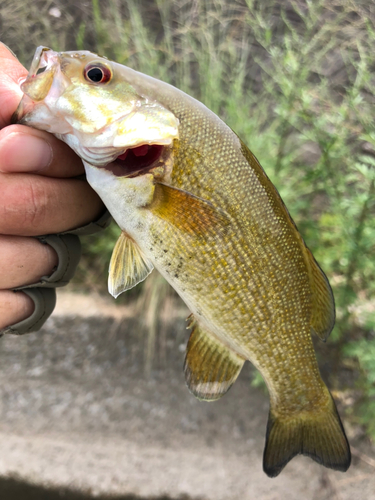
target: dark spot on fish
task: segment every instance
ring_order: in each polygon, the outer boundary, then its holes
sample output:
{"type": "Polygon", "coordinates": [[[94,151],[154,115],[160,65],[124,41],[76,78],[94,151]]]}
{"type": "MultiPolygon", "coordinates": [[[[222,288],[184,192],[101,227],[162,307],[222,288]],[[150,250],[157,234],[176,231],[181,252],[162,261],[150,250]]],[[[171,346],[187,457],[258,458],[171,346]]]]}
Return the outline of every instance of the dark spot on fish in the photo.
{"type": "Polygon", "coordinates": [[[165,254],[166,253],[169,251],[166,249],[163,250],[165,254]]]}
{"type": "Polygon", "coordinates": [[[180,277],[179,276],[177,273],[173,276],[176,278],[180,277]]]}

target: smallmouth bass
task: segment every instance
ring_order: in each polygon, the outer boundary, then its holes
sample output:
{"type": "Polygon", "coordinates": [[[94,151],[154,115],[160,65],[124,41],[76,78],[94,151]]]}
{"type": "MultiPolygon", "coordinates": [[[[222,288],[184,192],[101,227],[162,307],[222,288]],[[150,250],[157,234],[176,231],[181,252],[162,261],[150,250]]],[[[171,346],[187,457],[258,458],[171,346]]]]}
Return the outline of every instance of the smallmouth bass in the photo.
{"type": "Polygon", "coordinates": [[[334,326],[334,300],[328,281],[301,237],[278,193],[253,155],[230,128],[202,104],[172,86],[86,51],[58,53],[40,46],[35,54],[28,77],[21,86],[24,96],[15,115],[14,121],[53,133],[72,147],[83,160],[88,181],[103,201],[122,231],[113,251],[109,275],[109,290],[115,297],[143,280],[155,267],[175,289],[192,311],[188,324],[192,331],[188,342],[184,368],[187,385],[192,393],[201,400],[213,401],[224,395],[237,378],[245,361],[250,360],[263,376],[270,393],[270,408],[263,462],[263,468],[268,476],[275,477],[296,454],[303,454],[330,468],[346,472],[350,464],[350,449],[334,402],[320,375],[311,339],[312,330],[324,341],[334,326]]]}

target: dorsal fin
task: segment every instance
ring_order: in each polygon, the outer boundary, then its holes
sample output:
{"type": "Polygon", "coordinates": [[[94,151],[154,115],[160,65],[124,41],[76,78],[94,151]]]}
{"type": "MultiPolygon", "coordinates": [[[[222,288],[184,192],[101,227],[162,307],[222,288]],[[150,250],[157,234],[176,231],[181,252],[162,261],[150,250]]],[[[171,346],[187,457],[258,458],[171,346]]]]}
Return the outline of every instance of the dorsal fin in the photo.
{"type": "Polygon", "coordinates": [[[108,289],[111,294],[116,298],[123,292],[133,287],[146,278],[150,274],[153,269],[153,265],[150,260],[145,257],[136,242],[127,234],[123,231],[120,235],[113,250],[109,268],[108,289]]]}
{"type": "Polygon", "coordinates": [[[240,372],[245,360],[232,351],[222,343],[208,331],[198,325],[193,316],[189,317],[190,322],[188,328],[192,327],[193,329],[187,345],[187,351],[184,365],[185,379],[189,389],[197,398],[202,400],[213,401],[218,399],[226,393],[237,378],[240,372]]]}
{"type": "Polygon", "coordinates": [[[154,202],[150,209],[157,216],[169,222],[182,231],[194,234],[204,234],[210,231],[215,231],[216,233],[224,228],[229,223],[229,219],[226,213],[219,208],[215,207],[211,202],[198,197],[186,191],[161,183],[155,183],[155,189],[154,202]]]}
{"type": "Polygon", "coordinates": [[[335,307],[333,294],[327,278],[321,269],[308,248],[306,246],[309,268],[310,280],[312,292],[312,308],[311,327],[322,341],[326,341],[333,328],[335,321],[335,307]]]}

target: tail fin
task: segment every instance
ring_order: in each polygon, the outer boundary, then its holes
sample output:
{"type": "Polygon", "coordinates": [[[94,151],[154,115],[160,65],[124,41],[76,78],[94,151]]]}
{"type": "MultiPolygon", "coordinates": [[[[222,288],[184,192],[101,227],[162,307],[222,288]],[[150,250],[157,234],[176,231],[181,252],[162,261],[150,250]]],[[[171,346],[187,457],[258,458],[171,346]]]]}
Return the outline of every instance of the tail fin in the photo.
{"type": "Polygon", "coordinates": [[[330,468],[344,472],[349,468],[351,460],[350,448],[339,416],[334,401],[330,395],[330,406],[320,413],[311,412],[288,418],[279,418],[274,415],[271,408],[267,427],[266,440],[263,461],[263,470],[270,477],[276,477],[290,460],[299,453],[310,457],[318,463],[330,468]]]}

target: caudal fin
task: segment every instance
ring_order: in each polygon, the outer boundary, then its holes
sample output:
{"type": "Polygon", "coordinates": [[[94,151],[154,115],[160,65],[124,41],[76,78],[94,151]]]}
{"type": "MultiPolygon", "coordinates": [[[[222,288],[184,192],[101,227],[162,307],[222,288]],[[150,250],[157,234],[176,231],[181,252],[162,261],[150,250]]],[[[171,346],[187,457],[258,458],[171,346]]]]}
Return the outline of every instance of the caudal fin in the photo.
{"type": "Polygon", "coordinates": [[[344,472],[349,468],[351,461],[351,456],[349,444],[334,402],[331,396],[328,408],[320,413],[301,413],[301,415],[285,418],[275,417],[271,408],[267,427],[266,442],[263,460],[263,470],[270,477],[276,477],[290,460],[299,453],[308,456],[320,464],[326,467],[344,472]]]}

